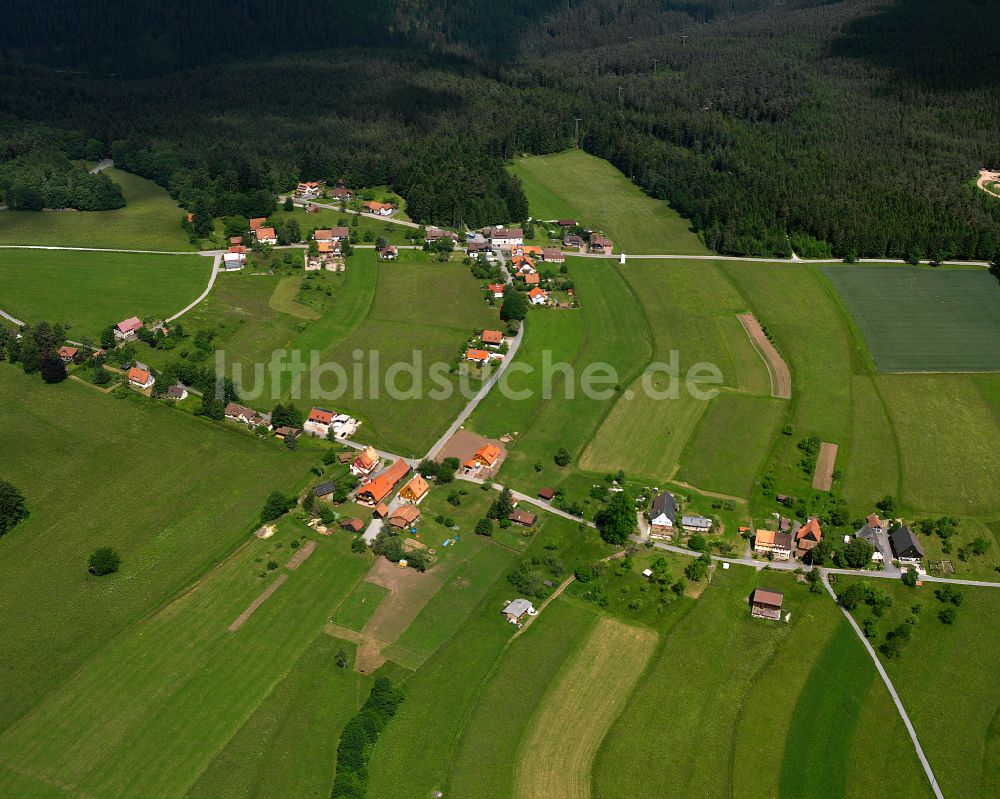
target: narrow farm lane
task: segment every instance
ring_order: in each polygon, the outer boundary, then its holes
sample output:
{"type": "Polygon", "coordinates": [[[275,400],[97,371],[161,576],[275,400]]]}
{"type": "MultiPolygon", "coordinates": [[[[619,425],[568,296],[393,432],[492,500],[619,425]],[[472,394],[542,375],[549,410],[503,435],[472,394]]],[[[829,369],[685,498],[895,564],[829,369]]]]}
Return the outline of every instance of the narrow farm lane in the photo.
{"type": "Polygon", "coordinates": [[[219,269],[221,259],[221,255],[215,254],[213,261],[212,270],[209,279],[208,285],[201,295],[182,310],[165,320],[167,322],[171,322],[180,317],[195,307],[205,299],[210,294],[220,270],[219,269]]]}
{"type": "MultiPolygon", "coordinates": [[[[386,216],[353,210],[348,208],[342,209],[337,205],[322,202],[298,200],[293,199],[293,203],[300,207],[306,208],[310,205],[315,205],[320,208],[351,214],[380,221],[384,221],[418,230],[420,224],[404,220],[398,219],[391,215],[386,216]]],[[[284,195],[279,195],[277,199],[279,204],[284,202],[288,198],[284,195]]]]}

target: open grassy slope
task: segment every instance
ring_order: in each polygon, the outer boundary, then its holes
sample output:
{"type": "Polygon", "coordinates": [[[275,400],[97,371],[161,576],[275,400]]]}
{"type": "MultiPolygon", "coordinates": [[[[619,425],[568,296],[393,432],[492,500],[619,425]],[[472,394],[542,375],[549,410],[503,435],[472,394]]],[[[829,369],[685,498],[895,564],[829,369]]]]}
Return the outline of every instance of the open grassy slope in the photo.
{"type": "Polygon", "coordinates": [[[16,484],[25,495],[32,517],[0,540],[0,559],[5,565],[6,589],[0,599],[0,630],[4,639],[5,667],[0,675],[0,729],[5,729],[55,689],[108,642],[243,542],[271,490],[289,491],[302,482],[311,459],[306,455],[263,444],[152,402],[108,397],[74,381],[48,387],[35,375],[27,377],[8,365],[0,365],[0,405],[5,423],[0,426],[0,477],[16,484]],[[87,573],[86,560],[93,548],[112,545],[122,557],[121,573],[98,581],[87,573]]]}
{"type": "Polygon", "coordinates": [[[79,340],[86,336],[98,342],[102,329],[135,315],[146,321],[154,321],[175,314],[200,295],[207,285],[212,269],[212,259],[196,255],[185,256],[0,249],[0,308],[28,323],[44,320],[67,324],[70,337],[79,340]]]}
{"type": "Polygon", "coordinates": [[[70,210],[36,212],[0,210],[0,244],[97,247],[148,250],[185,251],[196,249],[180,225],[185,213],[165,190],[151,181],[112,167],[104,172],[121,187],[126,201],[126,207],[117,210],[85,212],[70,210]]]}
{"type": "Polygon", "coordinates": [[[528,200],[530,214],[539,219],[573,218],[583,225],[601,229],[615,242],[615,250],[630,253],[659,253],[704,254],[709,252],[695,234],[691,232],[689,222],[681,217],[665,202],[648,197],[624,175],[607,162],[578,150],[569,150],[555,155],[518,158],[510,166],[511,171],[520,178],[528,200]]]}

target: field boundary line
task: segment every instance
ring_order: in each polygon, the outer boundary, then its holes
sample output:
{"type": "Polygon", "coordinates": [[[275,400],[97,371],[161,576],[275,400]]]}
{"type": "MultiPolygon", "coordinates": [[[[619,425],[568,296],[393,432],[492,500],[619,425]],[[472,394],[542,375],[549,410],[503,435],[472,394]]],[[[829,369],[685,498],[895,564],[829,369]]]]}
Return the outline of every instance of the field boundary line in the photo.
{"type": "Polygon", "coordinates": [[[288,575],[283,573],[278,576],[275,581],[253,600],[250,604],[226,629],[230,632],[235,632],[240,629],[245,622],[252,616],[255,611],[287,581],[288,575]]]}
{"type": "Polygon", "coordinates": [[[742,313],[737,316],[757,352],[764,361],[768,372],[771,384],[771,396],[780,399],[791,399],[791,375],[787,363],[773,344],[767,337],[759,320],[751,313],[742,313]]]}
{"type": "Polygon", "coordinates": [[[198,255],[202,256],[213,254],[213,251],[201,251],[197,250],[183,251],[146,250],[134,249],[69,246],[43,245],[26,245],[0,244],[0,249],[15,249],[86,252],[109,253],[142,254],[171,255],[198,255]]]}
{"type": "Polygon", "coordinates": [[[824,586],[852,627],[873,661],[877,670],[890,694],[909,734],[919,759],[937,799],[944,799],[943,795],[929,763],[918,739],[916,732],[896,691],[891,680],[870,642],[864,635],[860,627],[849,611],[840,604],[829,582],[828,574],[824,571],[822,578],[824,586]]]}

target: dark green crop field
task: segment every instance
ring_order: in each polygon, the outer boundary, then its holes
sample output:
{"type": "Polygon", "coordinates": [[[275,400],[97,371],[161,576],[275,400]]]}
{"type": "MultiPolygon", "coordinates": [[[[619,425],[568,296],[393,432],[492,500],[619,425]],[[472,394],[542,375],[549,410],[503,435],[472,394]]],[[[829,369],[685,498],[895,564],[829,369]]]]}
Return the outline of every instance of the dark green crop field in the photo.
{"type": "Polygon", "coordinates": [[[841,295],[863,334],[879,372],[980,372],[1000,370],[1000,283],[985,270],[892,266],[824,266],[821,270],[841,295]]]}

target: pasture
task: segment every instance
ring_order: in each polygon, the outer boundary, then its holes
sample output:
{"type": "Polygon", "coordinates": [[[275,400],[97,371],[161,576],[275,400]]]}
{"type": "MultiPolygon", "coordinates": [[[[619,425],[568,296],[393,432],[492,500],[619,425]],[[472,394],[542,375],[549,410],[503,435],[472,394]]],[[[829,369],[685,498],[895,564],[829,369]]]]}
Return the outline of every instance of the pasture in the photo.
{"type": "Polygon", "coordinates": [[[867,265],[863,266],[831,266],[821,266],[821,271],[841,295],[861,331],[879,372],[957,372],[1000,371],[1000,284],[987,270],[867,265]]]}
{"type": "Polygon", "coordinates": [[[695,795],[702,797],[757,796],[818,797],[862,795],[874,783],[883,796],[931,795],[912,749],[907,750],[882,683],[865,673],[864,658],[851,653],[852,642],[860,652],[860,643],[837,633],[839,612],[826,596],[813,595],[789,577],[738,568],[716,572],[709,588],[668,633],[599,750],[593,771],[594,793],[608,799],[695,795]],[[749,618],[747,598],[756,585],[783,590],[791,624],[773,623],[749,618]],[[871,711],[860,701],[817,700],[817,689],[829,689],[830,685],[860,685],[861,694],[875,700],[871,711]],[[807,772],[838,768],[838,763],[850,763],[843,790],[836,791],[807,772]],[[894,753],[892,782],[879,781],[877,770],[884,753],[869,746],[874,739],[894,753]],[[823,739],[833,728],[845,736],[845,745],[833,752],[823,739]],[[786,777],[779,765],[784,761],[797,773],[786,777]],[[761,755],[761,734],[767,734],[766,758],[761,755]],[[813,749],[801,742],[820,741],[813,749]],[[868,692],[869,682],[882,690],[868,692]]]}
{"type": "Polygon", "coordinates": [[[591,769],[594,756],[609,728],[621,711],[635,683],[644,670],[657,642],[657,634],[648,628],[632,627],[606,617],[597,622],[576,654],[568,660],[537,708],[528,734],[524,737],[518,764],[516,796],[520,799],[572,799],[590,795],[591,769]]]}
{"type": "Polygon", "coordinates": [[[276,449],[158,404],[137,399],[119,400],[72,381],[50,386],[7,365],[0,365],[0,399],[6,423],[0,426],[0,445],[5,453],[0,468],[0,477],[12,481],[25,494],[31,517],[0,541],[0,558],[6,565],[6,590],[0,604],[0,625],[5,643],[5,668],[0,676],[0,729],[5,729],[59,687],[107,643],[194,580],[245,540],[266,497],[273,490],[290,491],[300,487],[311,460],[308,455],[276,449]],[[86,558],[93,549],[106,545],[114,547],[123,559],[119,574],[98,581],[86,572],[86,558]],[[122,478],[121,464],[129,463],[129,477],[122,478]],[[73,459],[52,454],[73,452],[73,459]]]}
{"type": "Polygon", "coordinates": [[[163,188],[152,181],[111,167],[104,172],[121,187],[127,206],[116,210],[83,212],[72,210],[44,211],[43,212],[0,210],[0,244],[36,245],[174,251],[192,251],[196,249],[180,225],[185,213],[163,188]]]}
{"type": "MultiPolygon", "coordinates": [[[[880,618],[871,616],[869,607],[862,605],[853,613],[860,622],[873,617],[878,631],[872,642],[877,650],[887,632],[902,623],[915,605],[920,604],[919,620],[898,658],[888,660],[880,655],[914,727],[945,796],[995,796],[1000,790],[1000,751],[997,723],[1000,713],[1000,695],[995,689],[995,665],[1000,657],[1000,641],[995,620],[1000,610],[1000,589],[959,587],[964,600],[958,610],[954,625],[941,624],[936,615],[945,605],[934,597],[935,584],[925,583],[921,589],[910,589],[898,582],[883,580],[878,584],[890,593],[894,604],[880,618]]],[[[839,591],[856,578],[840,578],[839,591]]]]}
{"type": "Polygon", "coordinates": [[[521,181],[533,218],[541,219],[575,218],[579,224],[602,229],[614,242],[615,250],[629,253],[708,254],[708,249],[690,229],[690,223],[671,208],[667,202],[651,198],[608,162],[576,149],[552,155],[516,158],[509,168],[521,181]]]}
{"type": "Polygon", "coordinates": [[[67,324],[69,337],[78,340],[86,336],[99,344],[101,330],[135,314],[145,321],[164,319],[178,312],[202,293],[206,287],[212,270],[212,258],[195,255],[167,255],[0,249],[0,308],[28,323],[44,320],[67,324]]]}

